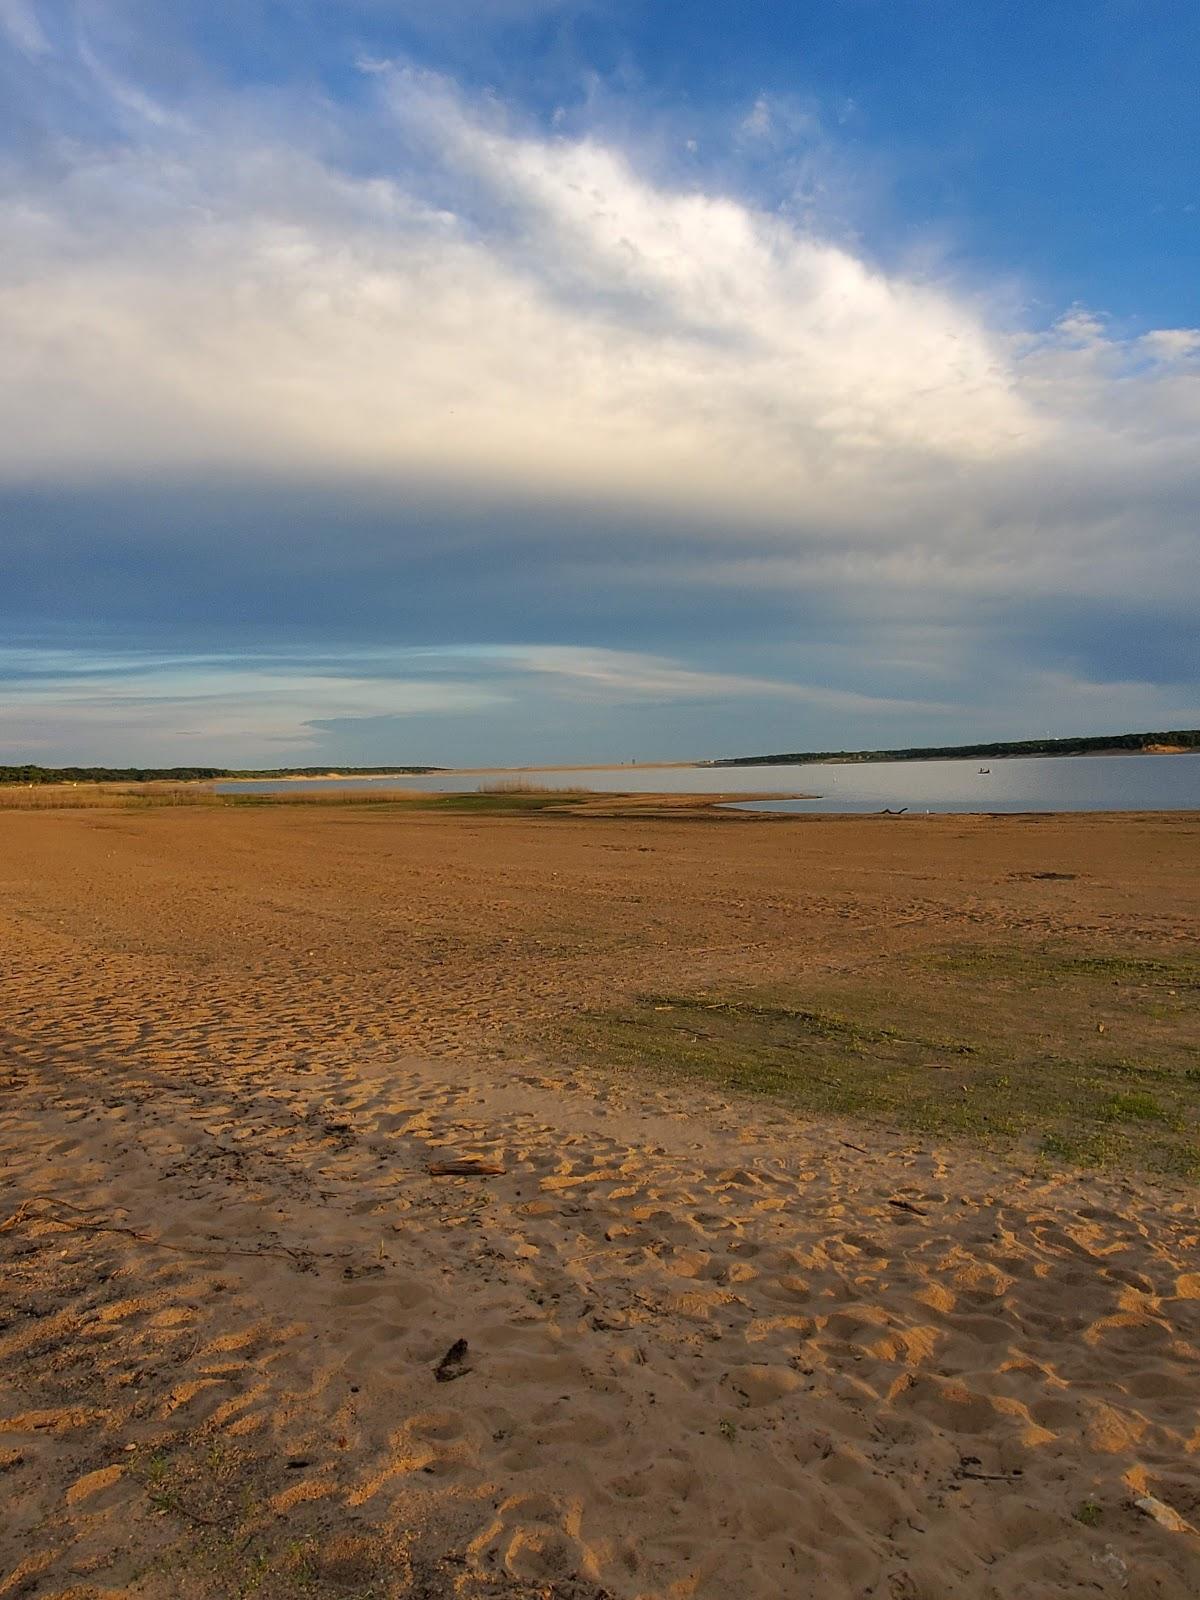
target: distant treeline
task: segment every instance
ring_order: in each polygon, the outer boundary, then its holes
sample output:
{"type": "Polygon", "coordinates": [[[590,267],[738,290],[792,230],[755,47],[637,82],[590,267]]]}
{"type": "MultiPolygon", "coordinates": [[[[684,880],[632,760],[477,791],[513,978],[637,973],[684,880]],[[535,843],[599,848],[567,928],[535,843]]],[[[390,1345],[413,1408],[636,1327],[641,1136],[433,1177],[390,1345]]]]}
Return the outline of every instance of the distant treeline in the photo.
{"type": "Polygon", "coordinates": [[[730,767],[828,762],[858,763],[912,760],[1000,758],[1010,756],[1065,756],[1122,750],[1137,752],[1159,747],[1200,750],[1200,730],[1192,729],[1067,738],[1003,741],[944,747],[916,747],[866,751],[797,752],[722,759],[708,763],[716,767],[730,767]]]}
{"type": "MultiPolygon", "coordinates": [[[[270,779],[288,777],[321,777],[331,772],[329,766],[317,767],[250,770],[219,769],[214,767],[124,768],[75,766],[54,768],[28,764],[17,766],[0,766],[0,784],[22,785],[105,782],[183,782],[222,779],[270,779]]],[[[342,775],[382,774],[387,775],[417,775],[442,769],[424,766],[371,766],[367,767],[340,767],[335,770],[342,775]]]]}

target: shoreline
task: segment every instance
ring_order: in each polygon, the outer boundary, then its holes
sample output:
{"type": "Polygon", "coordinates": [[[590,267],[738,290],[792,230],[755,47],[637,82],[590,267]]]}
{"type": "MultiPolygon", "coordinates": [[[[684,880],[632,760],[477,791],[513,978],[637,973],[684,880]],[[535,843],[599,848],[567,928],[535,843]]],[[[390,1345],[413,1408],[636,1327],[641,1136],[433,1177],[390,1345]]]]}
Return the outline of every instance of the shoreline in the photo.
{"type": "Polygon", "coordinates": [[[918,756],[823,756],[799,759],[728,758],[624,763],[553,764],[502,766],[425,767],[421,770],[349,772],[333,769],[323,772],[288,772],[282,770],[257,776],[113,778],[70,778],[0,782],[0,796],[7,790],[19,791],[107,786],[133,789],[169,785],[175,788],[212,788],[219,784],[277,783],[380,782],[411,777],[496,776],[501,777],[553,773],[676,771],[743,771],[765,766],[874,766],[949,762],[1057,760],[1122,757],[1200,756],[1200,749],[1178,746],[1137,749],[1115,746],[1095,750],[1073,751],[1012,752],[993,756],[930,755],[918,756]]]}
{"type": "Polygon", "coordinates": [[[951,810],[932,809],[915,801],[898,807],[873,804],[866,810],[820,809],[824,795],[793,790],[635,791],[529,788],[509,791],[388,789],[352,790],[321,787],[219,792],[208,779],[195,782],[49,785],[0,787],[0,815],[35,815],[41,812],[122,812],[189,810],[371,813],[392,815],[517,817],[539,815],[560,819],[673,817],[677,819],[767,823],[910,821],[954,823],[971,819],[1047,821],[1193,819],[1200,814],[1200,806],[1140,807],[1076,809],[992,809],[981,802],[951,810]],[[813,802],[810,810],[755,809],[776,802],[813,802]]]}
{"type": "MultiPolygon", "coordinates": [[[[516,776],[541,773],[634,772],[665,770],[740,770],[756,766],[853,766],[927,763],[957,761],[1008,761],[1054,759],[1085,759],[1091,757],[1197,755],[1200,751],[1182,747],[1134,749],[1114,747],[1076,752],[1049,751],[1032,754],[1013,753],[989,757],[938,756],[857,758],[851,757],[769,761],[729,759],[706,759],[626,763],[542,764],[537,765],[436,767],[428,768],[428,775],[448,776],[516,776]]],[[[208,782],[271,782],[376,781],[407,774],[380,772],[344,773],[332,770],[322,773],[285,773],[255,778],[231,778],[197,781],[208,782]]]]}

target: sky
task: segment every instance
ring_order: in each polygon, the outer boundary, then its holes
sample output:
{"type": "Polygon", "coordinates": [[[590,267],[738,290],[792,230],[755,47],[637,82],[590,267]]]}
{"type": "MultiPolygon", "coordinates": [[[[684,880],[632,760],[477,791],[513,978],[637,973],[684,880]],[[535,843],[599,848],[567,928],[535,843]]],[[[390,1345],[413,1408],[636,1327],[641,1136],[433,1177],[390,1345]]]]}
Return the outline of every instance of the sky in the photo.
{"type": "Polygon", "coordinates": [[[0,3],[0,763],[323,765],[604,762],[939,743],[1200,726],[1200,8],[1191,0],[738,0],[27,0],[0,3]]]}

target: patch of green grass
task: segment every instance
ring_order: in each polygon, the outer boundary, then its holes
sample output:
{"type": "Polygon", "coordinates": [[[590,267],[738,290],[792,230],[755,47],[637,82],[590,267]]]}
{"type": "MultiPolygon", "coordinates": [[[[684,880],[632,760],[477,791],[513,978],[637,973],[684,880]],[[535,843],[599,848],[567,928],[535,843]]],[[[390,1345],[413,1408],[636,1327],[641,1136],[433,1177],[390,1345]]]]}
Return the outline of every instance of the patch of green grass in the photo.
{"type": "Polygon", "coordinates": [[[734,1018],[746,1018],[758,1022],[782,1022],[803,1029],[814,1037],[841,1042],[852,1048],[860,1049],[868,1045],[918,1045],[959,1055],[973,1055],[974,1047],[957,1040],[931,1040],[907,1037],[900,1029],[873,1025],[865,1020],[848,1018],[834,1013],[759,1000],[716,1000],[666,994],[652,994],[642,998],[658,1012],[696,1008],[734,1018]]]}
{"type": "Polygon", "coordinates": [[[1101,1506],[1091,1499],[1082,1501],[1073,1514],[1076,1520],[1085,1526],[1090,1527],[1098,1526],[1103,1521],[1103,1511],[1101,1506]]]}
{"type": "Polygon", "coordinates": [[[235,793],[216,796],[217,803],[237,808],[275,808],[318,807],[400,812],[435,811],[475,814],[522,814],[569,807],[589,797],[578,791],[532,791],[513,790],[497,792],[426,793],[417,795],[377,794],[337,791],[291,793],[235,793]]]}
{"type": "MultiPolygon", "coordinates": [[[[1108,1063],[1108,1070],[1119,1076],[1137,1081],[1152,1080],[1169,1081],[1172,1075],[1168,1069],[1119,1058],[1108,1063]]],[[[1200,1082],[1200,1073],[1196,1073],[1196,1080],[1200,1082]]],[[[1183,1075],[1186,1079],[1190,1074],[1186,1070],[1183,1075]]]]}
{"type": "Polygon", "coordinates": [[[1017,979],[1036,985],[1053,985],[1072,978],[1108,980],[1113,983],[1147,987],[1193,989],[1200,987],[1200,961],[1195,958],[1113,952],[1081,952],[1054,946],[970,946],[931,952],[925,960],[934,969],[982,974],[1017,979]]]}
{"type": "Polygon", "coordinates": [[[496,792],[471,792],[459,794],[429,796],[413,803],[415,809],[428,809],[475,813],[517,813],[538,812],[577,804],[587,796],[577,791],[532,791],[511,790],[496,792]]]}
{"type": "Polygon", "coordinates": [[[1111,1166],[1116,1164],[1120,1153],[1120,1143],[1113,1135],[1095,1132],[1055,1130],[1047,1133],[1042,1137],[1038,1147],[1042,1154],[1065,1164],[1088,1168],[1111,1166]]]}
{"type": "Polygon", "coordinates": [[[292,1513],[286,1525],[270,1504],[271,1494],[281,1487],[278,1461],[259,1460],[218,1440],[196,1438],[168,1453],[145,1456],[129,1470],[145,1491],[145,1505],[162,1537],[156,1549],[152,1541],[132,1579],[150,1577],[173,1585],[172,1590],[218,1595],[240,1600],[377,1600],[401,1592],[399,1568],[392,1562],[386,1538],[352,1528],[330,1528],[327,1517],[304,1510],[292,1513]]]}
{"type": "Polygon", "coordinates": [[[1111,1095],[1102,1104],[1097,1114],[1103,1121],[1167,1121],[1167,1114],[1153,1096],[1143,1091],[1111,1095]]]}
{"type": "Polygon", "coordinates": [[[1157,983],[1177,979],[1182,982],[1194,983],[1198,980],[1193,964],[1154,958],[1123,955],[1060,955],[1055,958],[1057,964],[1062,970],[1124,981],[1157,983]]]}
{"type": "Polygon", "coordinates": [[[850,1118],[962,1141],[985,1149],[1021,1148],[1066,1163],[1200,1178],[1200,1071],[1194,1064],[1192,1010],[1183,1004],[1167,1018],[1143,1016],[1137,995],[1119,1006],[1107,989],[1112,962],[1074,965],[1060,989],[1022,997],[997,976],[982,961],[976,972],[929,970],[929,958],[917,956],[906,971],[889,962],[885,985],[872,973],[838,980],[838,989],[644,994],[625,1007],[592,1014],[574,1025],[585,1052],[633,1073],[704,1083],[723,1093],[765,1096],[810,1116],[850,1118]],[[1097,1038],[1096,1014],[1111,1018],[1103,1038],[1097,1038]]]}

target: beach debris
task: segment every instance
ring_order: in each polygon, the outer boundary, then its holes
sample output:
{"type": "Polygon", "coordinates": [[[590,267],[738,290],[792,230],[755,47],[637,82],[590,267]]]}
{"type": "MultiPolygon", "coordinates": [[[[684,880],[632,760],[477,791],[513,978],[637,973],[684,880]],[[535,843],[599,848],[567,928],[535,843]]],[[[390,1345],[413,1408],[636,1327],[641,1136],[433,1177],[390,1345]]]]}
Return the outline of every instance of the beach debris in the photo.
{"type": "Polygon", "coordinates": [[[1018,1467],[1010,1470],[995,1473],[982,1470],[982,1461],[976,1455],[960,1456],[960,1462],[955,1476],[964,1479],[987,1482],[1016,1482],[1023,1476],[1023,1469],[1018,1467]]]}
{"type": "Polygon", "coordinates": [[[1117,1584],[1120,1589],[1128,1588],[1128,1566],[1117,1553],[1111,1544],[1105,1546],[1104,1554],[1093,1554],[1092,1558],[1093,1564],[1105,1571],[1117,1584]]]}
{"type": "Polygon", "coordinates": [[[922,1217],[928,1216],[928,1212],[903,1198],[893,1197],[886,1203],[895,1208],[922,1217]]]}
{"type": "Polygon", "coordinates": [[[465,1158],[429,1163],[427,1170],[430,1176],[497,1176],[504,1175],[506,1170],[501,1162],[484,1158],[465,1158]]]}
{"type": "Polygon", "coordinates": [[[1133,1505],[1144,1514],[1169,1531],[1196,1534],[1198,1530],[1169,1505],[1152,1495],[1146,1494],[1134,1498],[1133,1505]]]}
{"type": "Polygon", "coordinates": [[[884,806],[878,814],[892,816],[901,816],[907,812],[908,807],[902,807],[894,810],[884,806]]]}
{"type": "Polygon", "coordinates": [[[468,1353],[468,1341],[464,1338],[459,1338],[447,1350],[434,1369],[435,1378],[440,1383],[449,1382],[466,1375],[473,1369],[465,1364],[468,1353]]]}
{"type": "Polygon", "coordinates": [[[916,1600],[919,1592],[915,1582],[909,1573],[902,1571],[892,1575],[889,1579],[889,1594],[892,1600],[916,1600]]]}
{"type": "Polygon", "coordinates": [[[342,1277],[348,1281],[351,1281],[361,1277],[380,1273],[385,1270],[384,1265],[380,1260],[367,1263],[356,1263],[352,1262],[343,1267],[342,1277]]]}

